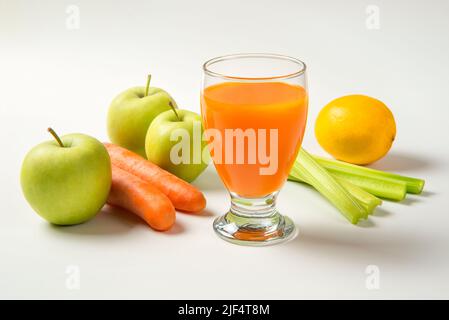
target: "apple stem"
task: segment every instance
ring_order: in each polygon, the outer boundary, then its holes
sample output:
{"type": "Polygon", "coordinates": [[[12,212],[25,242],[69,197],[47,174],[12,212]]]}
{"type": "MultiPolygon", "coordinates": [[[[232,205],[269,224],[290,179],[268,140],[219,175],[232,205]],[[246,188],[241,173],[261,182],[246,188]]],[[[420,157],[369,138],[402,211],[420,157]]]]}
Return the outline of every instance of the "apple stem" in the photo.
{"type": "Polygon", "coordinates": [[[148,96],[149,89],[150,85],[151,78],[151,74],[148,74],[147,79],[146,87],[145,92],[145,97],[148,96]]]}
{"type": "Polygon", "coordinates": [[[56,133],[53,129],[49,127],[47,130],[55,139],[58,143],[60,146],[61,147],[65,147],[58,135],[56,133]]]}
{"type": "Polygon", "coordinates": [[[176,116],[178,121],[180,121],[180,119],[175,107],[172,102],[171,100],[169,103],[169,105],[174,113],[175,113],[176,116]]]}

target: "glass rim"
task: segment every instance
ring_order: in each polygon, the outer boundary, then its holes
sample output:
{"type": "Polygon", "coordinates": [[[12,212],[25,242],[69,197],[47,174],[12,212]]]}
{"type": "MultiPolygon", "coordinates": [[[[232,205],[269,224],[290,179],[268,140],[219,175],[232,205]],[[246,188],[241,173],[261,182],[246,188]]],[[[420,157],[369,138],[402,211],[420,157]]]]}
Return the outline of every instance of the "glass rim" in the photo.
{"type": "Polygon", "coordinates": [[[306,70],[306,64],[302,61],[296,58],[289,56],[281,54],[269,53],[238,53],[236,54],[231,54],[215,57],[206,61],[203,65],[203,70],[205,74],[210,76],[215,77],[221,78],[227,80],[254,81],[281,80],[288,79],[300,76],[304,74],[306,70]],[[268,77],[250,77],[232,76],[210,70],[210,66],[216,63],[223,61],[244,58],[252,58],[250,57],[259,58],[266,58],[290,61],[294,63],[299,67],[297,71],[283,75],[279,75],[268,77]]]}

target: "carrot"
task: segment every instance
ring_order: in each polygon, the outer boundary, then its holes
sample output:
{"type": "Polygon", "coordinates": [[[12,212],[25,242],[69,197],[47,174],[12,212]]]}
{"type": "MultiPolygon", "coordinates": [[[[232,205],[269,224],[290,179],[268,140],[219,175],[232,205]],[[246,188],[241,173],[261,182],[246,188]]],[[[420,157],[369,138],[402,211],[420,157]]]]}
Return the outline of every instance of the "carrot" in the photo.
{"type": "Polygon", "coordinates": [[[160,231],[164,231],[171,228],[175,221],[175,210],[170,200],[160,191],[149,183],[113,165],[112,166],[112,183],[110,193],[106,203],[111,205],[120,207],[136,214],[144,220],[154,229],[160,231]]]}
{"type": "Polygon", "coordinates": [[[109,153],[113,165],[122,169],[150,183],[164,193],[171,201],[176,209],[186,212],[193,213],[199,212],[205,208],[206,204],[206,200],[203,194],[196,188],[190,184],[174,175],[166,171],[135,153],[119,146],[108,143],[104,143],[109,153]]]}

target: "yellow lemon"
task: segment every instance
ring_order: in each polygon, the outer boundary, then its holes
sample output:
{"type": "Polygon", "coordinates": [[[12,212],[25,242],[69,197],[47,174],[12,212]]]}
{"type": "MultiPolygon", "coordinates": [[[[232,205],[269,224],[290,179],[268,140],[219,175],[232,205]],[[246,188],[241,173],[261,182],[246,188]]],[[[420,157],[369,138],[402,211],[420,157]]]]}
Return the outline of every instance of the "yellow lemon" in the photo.
{"type": "Polygon", "coordinates": [[[355,164],[369,164],[383,157],[389,150],[395,138],[396,132],[396,124],[392,113],[386,105],[377,99],[363,95],[348,95],[336,99],[327,104],[320,112],[315,123],[315,135],[320,145],[330,154],[336,159],[355,164]]]}

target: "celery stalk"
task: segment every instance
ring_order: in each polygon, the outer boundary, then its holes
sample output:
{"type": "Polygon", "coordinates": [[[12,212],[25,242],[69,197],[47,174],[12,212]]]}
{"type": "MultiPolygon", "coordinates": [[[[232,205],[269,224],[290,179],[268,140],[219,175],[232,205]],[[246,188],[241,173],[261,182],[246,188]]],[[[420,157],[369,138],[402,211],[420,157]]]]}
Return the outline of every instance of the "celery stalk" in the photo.
{"type": "MultiPolygon", "coordinates": [[[[406,192],[414,194],[419,194],[422,192],[425,182],[424,180],[416,178],[404,176],[396,174],[373,169],[371,168],[360,166],[336,160],[330,159],[325,158],[317,156],[313,156],[316,161],[325,168],[333,172],[339,172],[344,173],[346,177],[351,176],[356,176],[364,178],[371,178],[371,181],[377,180],[378,181],[385,181],[386,183],[391,182],[400,184],[401,183],[406,183],[406,192]]],[[[389,186],[385,183],[385,187],[389,186]]]]}
{"type": "MultiPolygon", "coordinates": [[[[366,212],[364,217],[365,219],[368,215],[372,213],[377,206],[382,204],[382,200],[369,193],[349,182],[343,179],[337,177],[333,177],[365,208],[366,212]]],[[[296,177],[292,175],[289,175],[289,180],[298,182],[307,183],[307,182],[296,177]]]]}
{"type": "Polygon", "coordinates": [[[373,195],[372,194],[345,180],[334,176],[339,183],[349,192],[350,192],[352,196],[356,198],[359,202],[367,211],[367,215],[373,213],[374,209],[378,206],[382,204],[382,200],[373,195]]]}
{"type": "Polygon", "coordinates": [[[327,169],[329,173],[330,173],[334,176],[349,182],[359,187],[372,194],[381,198],[397,201],[403,200],[405,198],[407,189],[405,183],[400,181],[395,181],[381,180],[375,179],[371,177],[366,177],[357,175],[353,175],[348,173],[332,169],[327,169]]]}
{"type": "Polygon", "coordinates": [[[324,196],[353,224],[357,224],[360,218],[367,216],[367,210],[330,174],[311,157],[304,149],[300,149],[298,156],[290,173],[290,176],[306,182],[311,185],[324,196]]]}

